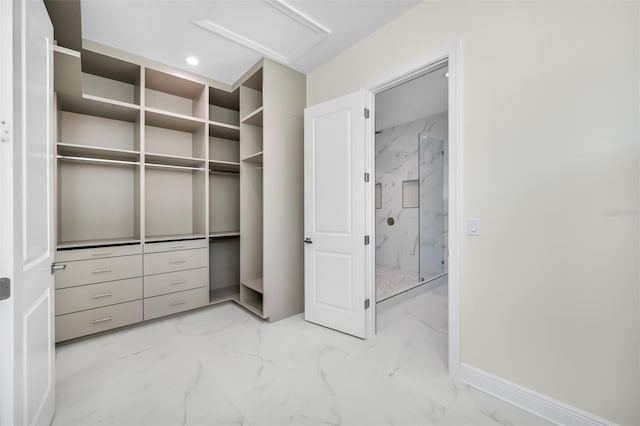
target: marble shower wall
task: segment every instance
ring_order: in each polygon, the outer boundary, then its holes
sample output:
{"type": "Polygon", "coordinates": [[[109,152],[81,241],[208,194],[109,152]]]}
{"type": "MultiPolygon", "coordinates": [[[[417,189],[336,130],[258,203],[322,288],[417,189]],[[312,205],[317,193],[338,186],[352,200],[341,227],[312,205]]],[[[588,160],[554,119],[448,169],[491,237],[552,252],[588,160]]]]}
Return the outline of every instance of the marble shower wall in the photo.
{"type": "Polygon", "coordinates": [[[433,268],[434,262],[438,262],[442,268],[443,231],[441,226],[439,239],[435,236],[436,228],[433,221],[438,217],[443,218],[442,203],[439,210],[420,208],[403,208],[403,181],[422,179],[421,186],[432,187],[438,184],[437,180],[431,183],[438,173],[440,177],[439,183],[441,192],[443,183],[442,156],[439,169],[430,172],[428,168],[436,158],[431,158],[426,152],[421,156],[419,150],[420,134],[424,143],[438,141],[446,147],[447,135],[447,114],[443,113],[389,128],[376,135],[376,183],[381,184],[382,200],[382,208],[376,210],[376,265],[382,267],[400,271],[404,273],[420,273],[421,249],[431,254],[422,256],[427,271],[433,268]],[[417,231],[421,228],[426,233],[422,245],[417,231]],[[390,216],[396,221],[392,227],[386,223],[390,216]],[[434,249],[440,246],[440,253],[434,257],[434,249]],[[426,176],[426,181],[419,176],[426,176]]]}

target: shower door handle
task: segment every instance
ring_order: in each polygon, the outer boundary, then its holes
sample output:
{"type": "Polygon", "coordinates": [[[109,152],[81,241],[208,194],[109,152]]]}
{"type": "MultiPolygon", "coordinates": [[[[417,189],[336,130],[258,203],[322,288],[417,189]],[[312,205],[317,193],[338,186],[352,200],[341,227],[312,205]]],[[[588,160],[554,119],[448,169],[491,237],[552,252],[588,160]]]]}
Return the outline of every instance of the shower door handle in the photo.
{"type": "Polygon", "coordinates": [[[305,238],[304,241],[305,244],[312,244],[312,240],[309,238],[305,238]]]}

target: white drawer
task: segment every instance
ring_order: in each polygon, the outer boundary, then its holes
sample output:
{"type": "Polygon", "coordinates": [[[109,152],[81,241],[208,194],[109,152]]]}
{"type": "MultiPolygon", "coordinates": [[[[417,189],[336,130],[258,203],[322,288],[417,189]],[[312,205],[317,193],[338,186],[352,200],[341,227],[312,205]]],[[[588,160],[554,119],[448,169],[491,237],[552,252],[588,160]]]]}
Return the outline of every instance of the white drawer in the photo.
{"type": "Polygon", "coordinates": [[[203,287],[195,289],[144,299],[144,319],[147,320],[164,316],[208,305],[209,295],[208,287],[203,287]]]}
{"type": "Polygon", "coordinates": [[[191,269],[206,267],[208,266],[208,248],[203,248],[199,249],[185,250],[147,254],[144,255],[144,275],[149,275],[191,269]]]}
{"type": "Polygon", "coordinates": [[[176,241],[170,242],[146,243],[144,247],[144,253],[153,253],[180,250],[202,248],[208,247],[208,239],[199,239],[197,240],[176,241]]]}
{"type": "Polygon", "coordinates": [[[55,311],[56,315],[62,315],[80,311],[142,299],[142,278],[133,278],[130,279],[87,285],[56,290],[55,295],[56,310],[55,311]]]}
{"type": "Polygon", "coordinates": [[[64,262],[91,259],[142,254],[142,248],[141,244],[137,244],[133,245],[129,245],[93,248],[81,249],[60,250],[56,252],[56,257],[55,255],[56,262],[64,262]]]}
{"type": "Polygon", "coordinates": [[[144,276],[144,297],[152,297],[205,286],[208,287],[208,268],[194,269],[163,274],[144,276]]]}
{"type": "Polygon", "coordinates": [[[142,321],[142,301],[139,300],[75,313],[60,316],[56,317],[56,342],[67,340],[123,326],[142,321]]]}
{"type": "Polygon", "coordinates": [[[142,276],[142,255],[134,255],[132,256],[113,257],[101,259],[85,260],[70,262],[60,262],[66,265],[66,269],[56,273],[55,278],[55,283],[56,289],[64,288],[87,284],[125,279],[142,276]]]}

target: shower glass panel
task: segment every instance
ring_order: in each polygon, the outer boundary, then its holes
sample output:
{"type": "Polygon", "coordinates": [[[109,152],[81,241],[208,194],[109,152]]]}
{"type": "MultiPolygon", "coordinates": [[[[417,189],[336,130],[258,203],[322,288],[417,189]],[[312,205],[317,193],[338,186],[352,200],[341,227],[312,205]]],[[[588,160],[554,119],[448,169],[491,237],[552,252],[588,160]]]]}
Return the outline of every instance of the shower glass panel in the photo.
{"type": "Polygon", "coordinates": [[[419,266],[421,283],[446,274],[446,258],[447,246],[446,229],[447,217],[445,196],[447,192],[446,171],[445,167],[446,145],[444,139],[436,139],[429,133],[418,134],[419,156],[419,189],[420,195],[419,212],[420,245],[419,266]]]}

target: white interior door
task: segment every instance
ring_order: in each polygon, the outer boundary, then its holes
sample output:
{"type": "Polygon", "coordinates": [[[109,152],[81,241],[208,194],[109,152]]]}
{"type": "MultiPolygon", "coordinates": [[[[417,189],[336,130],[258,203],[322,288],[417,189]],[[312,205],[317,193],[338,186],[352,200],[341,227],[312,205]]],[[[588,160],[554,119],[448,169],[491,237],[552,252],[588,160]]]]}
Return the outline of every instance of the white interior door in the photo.
{"type": "Polygon", "coordinates": [[[366,326],[365,237],[366,233],[365,212],[366,183],[364,178],[365,166],[366,119],[365,112],[367,93],[361,91],[310,107],[305,110],[305,180],[304,187],[305,223],[305,320],[362,338],[366,337],[366,326]]]}
{"type": "Polygon", "coordinates": [[[0,397],[7,402],[1,405],[3,423],[19,425],[49,425],[54,414],[54,300],[51,267],[53,259],[53,117],[52,26],[43,2],[39,0],[20,0],[12,2],[12,20],[4,15],[8,8],[3,8],[3,36],[10,31],[13,39],[10,51],[4,50],[2,55],[3,83],[2,119],[6,126],[1,147],[3,160],[2,165],[10,170],[2,173],[0,184],[2,209],[11,209],[11,213],[3,216],[2,235],[4,242],[0,276],[10,280],[11,297],[1,301],[2,318],[9,322],[1,324],[0,345],[6,353],[2,360],[2,380],[11,384],[0,387],[0,397]],[[5,91],[7,74],[11,75],[13,90],[5,91]],[[10,30],[5,27],[6,22],[10,24],[10,30]]]}

